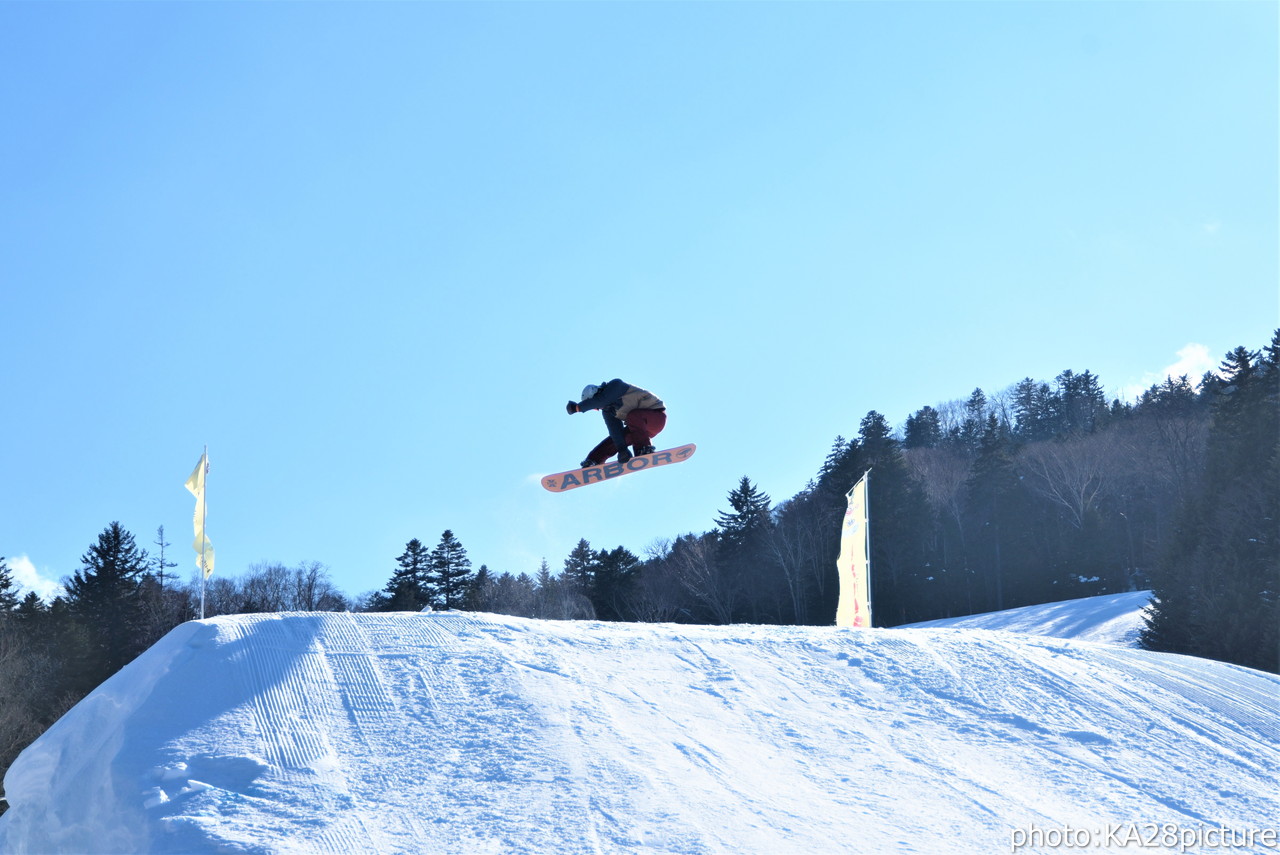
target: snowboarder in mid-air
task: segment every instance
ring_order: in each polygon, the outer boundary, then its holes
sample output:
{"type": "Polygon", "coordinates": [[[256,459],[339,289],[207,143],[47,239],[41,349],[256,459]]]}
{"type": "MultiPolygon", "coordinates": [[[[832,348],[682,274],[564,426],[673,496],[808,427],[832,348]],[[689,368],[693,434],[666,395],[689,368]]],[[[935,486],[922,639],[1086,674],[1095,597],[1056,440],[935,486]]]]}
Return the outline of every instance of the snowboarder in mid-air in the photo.
{"type": "Polygon", "coordinates": [[[661,451],[656,451],[651,441],[666,425],[666,413],[663,401],[645,389],[615,379],[601,385],[589,385],[583,390],[580,402],[569,401],[565,408],[571,414],[597,409],[601,411],[609,433],[588,455],[579,468],[541,477],[542,486],[549,491],[559,493],[594,483],[602,483],[632,472],[661,467],[688,460],[697,448],[691,443],[661,451]],[[616,454],[617,463],[605,463],[616,454]]]}
{"type": "Polygon", "coordinates": [[[589,385],[584,388],[579,402],[568,401],[566,408],[568,413],[573,414],[598,408],[602,413],[609,435],[592,450],[581,464],[583,468],[601,465],[617,453],[619,463],[626,463],[634,457],[628,446],[634,449],[635,456],[655,453],[652,438],[665,428],[666,413],[663,401],[649,391],[626,383],[620,379],[613,379],[601,385],[589,385]]]}

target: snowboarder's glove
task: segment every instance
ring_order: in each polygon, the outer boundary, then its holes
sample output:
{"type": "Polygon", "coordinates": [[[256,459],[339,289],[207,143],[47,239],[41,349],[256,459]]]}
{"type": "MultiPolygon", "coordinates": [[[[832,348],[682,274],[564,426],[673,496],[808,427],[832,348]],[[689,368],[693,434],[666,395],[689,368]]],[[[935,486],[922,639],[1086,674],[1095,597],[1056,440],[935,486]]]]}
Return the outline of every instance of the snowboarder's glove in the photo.
{"type": "Polygon", "coordinates": [[[567,413],[571,415],[579,412],[577,402],[569,401],[566,407],[567,413]]]}

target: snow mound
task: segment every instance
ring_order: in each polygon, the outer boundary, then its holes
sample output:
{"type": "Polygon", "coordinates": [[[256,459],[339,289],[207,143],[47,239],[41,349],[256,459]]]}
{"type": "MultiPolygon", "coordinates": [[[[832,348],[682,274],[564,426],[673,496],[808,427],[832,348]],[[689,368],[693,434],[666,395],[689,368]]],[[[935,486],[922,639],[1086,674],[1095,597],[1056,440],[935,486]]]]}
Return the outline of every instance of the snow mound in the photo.
{"type": "Polygon", "coordinates": [[[1023,607],[990,613],[930,621],[911,625],[915,627],[943,627],[996,630],[1119,645],[1135,648],[1140,647],[1139,636],[1144,624],[1144,615],[1151,598],[1150,590],[1092,597],[1023,607]]]}
{"type": "Polygon", "coordinates": [[[19,757],[4,780],[12,809],[0,819],[0,852],[9,853],[769,853],[1006,852],[1019,829],[1104,828],[1121,822],[1256,829],[1280,816],[1279,677],[1221,663],[1101,645],[969,629],[854,630],[747,626],[717,627],[555,622],[441,611],[433,614],[286,614],[225,617],[182,625],[84,700],[19,757]]]}

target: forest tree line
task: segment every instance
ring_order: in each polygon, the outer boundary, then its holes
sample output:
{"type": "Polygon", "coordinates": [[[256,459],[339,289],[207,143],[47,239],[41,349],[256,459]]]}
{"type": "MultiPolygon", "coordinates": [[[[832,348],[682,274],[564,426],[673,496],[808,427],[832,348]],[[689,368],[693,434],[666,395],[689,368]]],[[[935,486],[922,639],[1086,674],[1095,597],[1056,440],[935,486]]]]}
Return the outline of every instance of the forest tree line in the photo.
{"type": "Polygon", "coordinates": [[[799,494],[776,504],[745,476],[730,491],[713,529],[660,541],[641,557],[625,549],[595,550],[583,539],[554,577],[544,563],[537,576],[477,573],[465,608],[535,617],[726,624],[738,622],[831,625],[839,596],[836,562],[847,491],[870,470],[872,596],[876,626],[890,626],[1131,590],[1153,590],[1153,603],[1141,641],[1149,649],[1191,654],[1280,673],[1280,330],[1261,351],[1238,347],[1195,383],[1184,375],[1150,387],[1136,401],[1107,400],[1096,374],[1066,370],[1049,383],[1028,378],[993,396],[976,388],[967,399],[918,409],[896,433],[880,413],[868,412],[853,439],[837,437],[818,472],[799,494]]]}
{"type": "MultiPolygon", "coordinates": [[[[353,598],[336,589],[322,563],[253,565],[242,577],[213,576],[203,590],[205,615],[287,611],[419,611],[425,608],[473,610],[539,618],[651,622],[831,625],[839,596],[836,561],[847,492],[870,470],[872,586],[875,625],[889,626],[1128,590],[1153,590],[1143,645],[1280,672],[1280,331],[1258,352],[1240,346],[1227,354],[1217,373],[1168,379],[1131,402],[1107,401],[1098,376],[1067,370],[1048,382],[1028,378],[992,396],[977,388],[966,399],[918,409],[897,432],[878,411],[867,413],[854,438],[836,437],[820,468],[799,494],[776,503],[746,476],[730,488],[711,529],[656,541],[643,556],[624,548],[596,549],[582,538],[555,573],[545,559],[533,574],[473,569],[464,546],[449,529],[431,549],[415,537],[395,560],[384,588],[353,598]]],[[[60,595],[47,604],[33,592],[19,598],[11,572],[0,557],[0,775],[20,750],[80,699],[179,623],[200,616],[199,577],[182,584],[168,571],[163,529],[158,530],[155,556],[140,548],[132,534],[113,521],[87,550],[60,595]]]]}

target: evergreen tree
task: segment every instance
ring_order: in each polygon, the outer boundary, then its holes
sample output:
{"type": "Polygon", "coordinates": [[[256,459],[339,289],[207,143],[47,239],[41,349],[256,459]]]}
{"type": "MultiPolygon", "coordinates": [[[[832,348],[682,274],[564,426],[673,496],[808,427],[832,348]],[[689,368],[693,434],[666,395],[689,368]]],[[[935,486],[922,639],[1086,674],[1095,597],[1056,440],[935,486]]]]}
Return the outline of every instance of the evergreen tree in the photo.
{"type": "Polygon", "coordinates": [[[1268,457],[1277,434],[1267,406],[1275,380],[1273,365],[1259,358],[1261,354],[1239,347],[1227,354],[1220,366],[1220,372],[1225,384],[1216,394],[1213,410],[1213,437],[1209,451],[1208,465],[1211,472],[1239,472],[1268,457]]]}
{"type": "Polygon", "coordinates": [[[722,572],[734,579],[743,595],[743,611],[734,619],[747,619],[754,623],[776,620],[776,601],[781,595],[781,578],[774,571],[772,554],[768,547],[768,537],[772,522],[770,514],[771,499],[744,476],[737,487],[728,494],[731,511],[720,511],[717,520],[717,535],[718,541],[716,561],[722,572]]]}
{"type": "Polygon", "coordinates": [[[17,594],[16,585],[11,571],[5,562],[5,558],[0,557],[0,614],[9,613],[16,611],[20,602],[17,594]]]}
{"type": "Polygon", "coordinates": [[[26,618],[34,618],[42,615],[48,613],[48,607],[35,591],[30,591],[21,601],[15,609],[15,613],[21,617],[26,618]]]}
{"type": "Polygon", "coordinates": [[[717,526],[721,543],[726,547],[726,552],[732,556],[740,555],[750,544],[753,538],[768,524],[771,501],[768,495],[762,492],[744,475],[737,487],[729,493],[728,498],[732,510],[719,512],[717,519],[717,526]]]}
{"type": "Polygon", "coordinates": [[[534,580],[535,587],[539,590],[546,588],[550,588],[554,583],[555,579],[551,574],[547,560],[543,558],[540,563],[539,569],[534,580]]]}
{"type": "Polygon", "coordinates": [[[1016,384],[1013,391],[1013,406],[1017,437],[1024,442],[1032,442],[1047,439],[1053,435],[1056,416],[1056,401],[1048,384],[1039,383],[1028,377],[1016,384]]]}
{"type": "Polygon", "coordinates": [[[1087,370],[1079,375],[1068,369],[1056,378],[1057,387],[1058,433],[1092,433],[1101,423],[1107,412],[1106,400],[1098,378],[1087,370]]]}
{"type": "Polygon", "coordinates": [[[494,600],[496,581],[493,575],[486,565],[482,564],[471,581],[465,599],[464,609],[468,611],[491,611],[490,603],[494,600]]]}
{"type": "Polygon", "coordinates": [[[536,599],[537,594],[533,580],[528,575],[523,573],[517,576],[504,572],[495,578],[491,587],[489,596],[484,605],[484,610],[496,613],[528,617],[534,617],[537,607],[536,599]]]}
{"type": "Polygon", "coordinates": [[[432,605],[441,607],[447,610],[461,608],[472,579],[471,563],[463,546],[450,530],[445,530],[438,545],[431,553],[428,579],[432,605]]]}
{"type": "Polygon", "coordinates": [[[844,437],[837,435],[819,473],[818,482],[820,486],[834,478],[838,479],[846,468],[849,460],[853,455],[854,451],[853,444],[844,437]]]}
{"type": "MultiPolygon", "coordinates": [[[[856,474],[859,478],[871,469],[869,501],[872,518],[871,536],[873,615],[876,625],[890,626],[917,619],[922,610],[926,608],[929,595],[926,584],[924,546],[928,539],[922,534],[930,524],[931,516],[924,492],[912,477],[903,454],[902,444],[894,435],[885,417],[873,409],[861,420],[858,443],[861,472],[856,474]]],[[[986,401],[978,389],[971,401],[986,401]]]]}
{"type": "Polygon", "coordinates": [[[1193,654],[1280,673],[1280,518],[1280,383],[1280,330],[1262,355],[1239,347],[1228,354],[1221,367],[1222,381],[1211,388],[1213,415],[1208,442],[1207,468],[1198,493],[1186,504],[1173,543],[1153,573],[1154,600],[1143,636],[1144,644],[1154,649],[1193,654]]]}
{"type": "Polygon", "coordinates": [[[1139,401],[1140,406],[1146,408],[1158,408],[1165,411],[1188,413],[1197,407],[1197,396],[1189,381],[1188,376],[1184,374],[1177,378],[1169,377],[1161,384],[1154,385],[1144,392],[1139,401]]]}
{"type": "Polygon", "coordinates": [[[992,419],[987,425],[967,485],[967,510],[971,518],[966,527],[972,532],[971,543],[972,560],[978,573],[978,582],[981,586],[980,612],[1006,609],[1005,582],[1008,562],[1007,544],[1015,534],[1013,513],[1018,494],[1018,477],[1014,467],[1011,444],[1005,439],[992,419]]]}
{"type": "Polygon", "coordinates": [[[595,585],[595,576],[598,565],[596,553],[592,550],[588,541],[584,539],[580,539],[565,561],[561,576],[561,582],[581,594],[590,597],[595,585]]]}
{"type": "Polygon", "coordinates": [[[143,646],[139,639],[142,620],[140,585],[149,563],[147,553],[137,548],[133,535],[113,521],[100,535],[98,539],[82,557],[82,568],[74,573],[66,586],[66,602],[71,615],[80,621],[86,632],[90,649],[87,653],[85,678],[92,681],[90,687],[116,672],[141,652],[143,646]]]}
{"type": "Polygon", "coordinates": [[[934,448],[941,444],[943,437],[940,414],[933,407],[925,406],[907,419],[903,444],[905,448],[934,448]]]}
{"type": "Polygon", "coordinates": [[[405,550],[396,560],[397,565],[386,587],[375,598],[371,609],[378,611],[420,611],[431,602],[426,583],[431,572],[431,556],[420,540],[415,538],[407,542],[405,550]]]}
{"type": "Polygon", "coordinates": [[[624,614],[640,564],[640,559],[621,545],[611,551],[600,550],[595,557],[594,583],[590,596],[597,618],[601,620],[627,620],[624,614]]]}
{"type": "Polygon", "coordinates": [[[545,557],[541,561],[537,572],[532,582],[533,596],[530,602],[530,617],[553,619],[555,612],[555,602],[558,597],[559,580],[551,574],[549,564],[545,557]]]}
{"type": "Polygon", "coordinates": [[[960,439],[968,448],[975,449],[980,445],[987,418],[987,397],[981,388],[975,388],[965,404],[965,413],[960,432],[960,439]]]}

